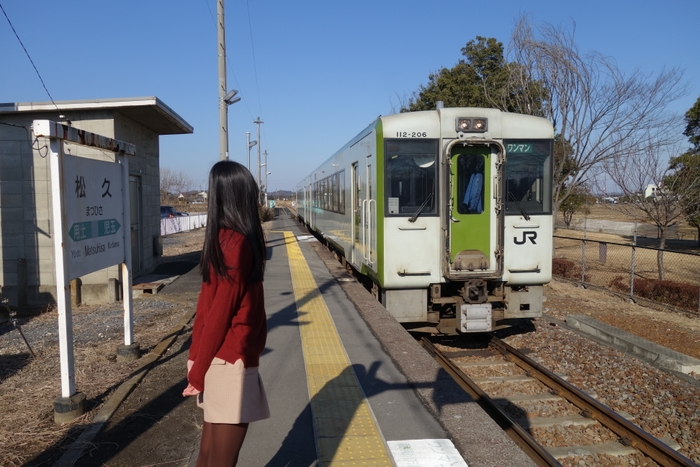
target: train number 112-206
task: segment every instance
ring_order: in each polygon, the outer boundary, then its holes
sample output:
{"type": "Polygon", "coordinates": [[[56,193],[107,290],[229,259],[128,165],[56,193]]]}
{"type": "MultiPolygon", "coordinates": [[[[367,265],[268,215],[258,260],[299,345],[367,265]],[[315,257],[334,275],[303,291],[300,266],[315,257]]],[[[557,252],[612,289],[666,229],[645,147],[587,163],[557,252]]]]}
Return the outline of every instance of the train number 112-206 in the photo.
{"type": "Polygon", "coordinates": [[[398,131],[400,132],[396,132],[396,137],[401,138],[422,138],[427,137],[427,132],[402,132],[398,131]]]}

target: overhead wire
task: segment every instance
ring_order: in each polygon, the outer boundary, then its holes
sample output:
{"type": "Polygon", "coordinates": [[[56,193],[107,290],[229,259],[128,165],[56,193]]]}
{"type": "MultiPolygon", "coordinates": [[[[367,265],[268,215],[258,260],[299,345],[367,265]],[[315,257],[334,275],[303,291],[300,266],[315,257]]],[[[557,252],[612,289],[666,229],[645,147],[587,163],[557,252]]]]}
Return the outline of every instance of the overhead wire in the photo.
{"type": "Polygon", "coordinates": [[[60,113],[60,110],[50,93],[42,77],[33,60],[14,27],[9,17],[1,4],[0,5],[0,9],[3,13],[9,24],[14,34],[21,46],[29,60],[35,71],[43,87],[52,103],[60,113]]]}
{"type": "MultiPolygon", "coordinates": [[[[13,24],[1,3],[0,8],[15,36],[20,44],[36,73],[39,79],[51,102],[54,106],[59,113],[61,111],[55,102],[31,56],[28,51],[16,30],[13,24]]],[[[40,157],[45,158],[48,154],[49,149],[47,145],[39,145],[38,138],[35,138],[32,142],[31,133],[31,129],[25,126],[4,122],[0,122],[0,124],[19,128],[23,129],[26,134],[27,143],[32,149],[37,151],[40,157]],[[46,149],[46,152],[42,154],[42,149],[46,149]]]]}
{"type": "Polygon", "coordinates": [[[246,0],[247,13],[248,17],[249,32],[250,38],[251,49],[253,61],[253,65],[254,75],[258,100],[258,104],[261,115],[262,113],[262,101],[260,95],[260,90],[258,77],[257,72],[257,64],[254,45],[252,26],[250,15],[249,0],[246,0]]]}

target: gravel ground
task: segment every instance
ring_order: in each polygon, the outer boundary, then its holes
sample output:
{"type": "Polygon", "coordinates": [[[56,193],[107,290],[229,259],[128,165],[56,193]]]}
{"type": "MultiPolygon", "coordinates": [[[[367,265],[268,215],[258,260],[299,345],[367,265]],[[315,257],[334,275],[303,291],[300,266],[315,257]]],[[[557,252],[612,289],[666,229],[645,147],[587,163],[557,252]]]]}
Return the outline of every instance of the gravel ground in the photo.
{"type": "MultiPolygon", "coordinates": [[[[680,445],[679,452],[695,462],[700,462],[700,384],[694,384],[663,371],[635,357],[602,345],[543,319],[535,321],[536,331],[507,338],[506,342],[517,348],[525,348],[534,351],[533,357],[542,364],[560,374],[567,375],[571,384],[595,394],[598,400],[619,412],[624,412],[632,416],[632,421],[654,436],[671,438],[680,445]]],[[[664,346],[700,359],[700,321],[696,316],[654,310],[636,305],[596,290],[587,290],[568,283],[556,281],[547,287],[547,314],[562,321],[569,314],[585,314],[664,346]]],[[[618,465],[615,460],[587,458],[579,465],[618,465]]]]}

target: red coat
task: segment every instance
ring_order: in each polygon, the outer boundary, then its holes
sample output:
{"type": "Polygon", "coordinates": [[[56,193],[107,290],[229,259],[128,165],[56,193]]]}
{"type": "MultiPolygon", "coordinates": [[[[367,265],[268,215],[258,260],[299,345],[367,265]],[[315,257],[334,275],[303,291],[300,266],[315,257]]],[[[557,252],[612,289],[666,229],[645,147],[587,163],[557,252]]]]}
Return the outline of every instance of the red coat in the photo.
{"type": "Polygon", "coordinates": [[[210,283],[203,282],[197,306],[188,359],[194,362],[188,376],[189,383],[199,391],[204,391],[204,377],[214,357],[218,357],[228,362],[233,363],[240,358],[246,367],[254,367],[259,365],[259,357],[265,348],[267,329],[263,287],[263,282],[251,283],[246,282],[252,268],[253,256],[251,245],[242,234],[223,228],[219,233],[219,239],[226,264],[231,268],[228,280],[223,279],[210,270],[210,283]]]}

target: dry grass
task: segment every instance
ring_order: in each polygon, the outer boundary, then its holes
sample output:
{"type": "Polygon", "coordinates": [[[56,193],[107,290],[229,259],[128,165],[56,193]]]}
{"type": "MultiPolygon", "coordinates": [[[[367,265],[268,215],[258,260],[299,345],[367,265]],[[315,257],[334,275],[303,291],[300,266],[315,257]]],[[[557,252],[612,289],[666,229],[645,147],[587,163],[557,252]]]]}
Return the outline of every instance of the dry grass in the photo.
{"type": "MultiPolygon", "coordinates": [[[[586,215],[576,215],[574,219],[581,219],[585,217],[591,219],[635,223],[633,222],[652,224],[647,218],[646,214],[634,206],[626,204],[621,205],[605,204],[595,204],[590,207],[590,213],[586,215]]],[[[697,240],[698,232],[696,228],[689,225],[685,220],[681,218],[678,223],[678,239],[686,240],[692,245],[697,245],[697,240]]],[[[557,225],[564,225],[561,213],[557,225]]]]}
{"type": "MultiPolygon", "coordinates": [[[[585,253],[585,272],[593,285],[607,286],[614,277],[618,276],[629,277],[632,265],[632,245],[619,239],[609,239],[615,235],[603,234],[588,235],[585,253]],[[606,242],[627,243],[631,246],[616,245],[606,242]],[[601,253],[602,243],[606,243],[605,254],[601,253]]],[[[700,257],[668,251],[663,252],[665,279],[676,282],[700,285],[700,257]]],[[[635,277],[658,280],[657,251],[652,250],[637,248],[634,261],[635,277]]],[[[568,259],[581,266],[583,255],[581,237],[572,235],[574,239],[560,238],[555,238],[556,257],[568,259]]],[[[568,236],[568,233],[557,232],[558,235],[568,236]]],[[[695,252],[695,249],[689,249],[689,252],[695,252]]]]}
{"type": "MultiPolygon", "coordinates": [[[[53,403],[61,394],[59,351],[57,344],[57,313],[54,307],[48,308],[41,313],[21,321],[21,326],[37,358],[32,358],[18,332],[6,323],[0,336],[0,412],[2,416],[0,423],[0,467],[17,467],[25,464],[56,444],[77,437],[84,427],[88,425],[113,390],[140,368],[142,360],[129,363],[117,362],[116,347],[123,342],[123,331],[120,323],[121,303],[110,306],[82,306],[73,308],[75,388],[86,395],[88,402],[88,412],[70,423],[58,427],[53,420],[53,403]]],[[[135,331],[133,340],[140,345],[142,354],[149,353],[183,316],[182,306],[157,296],[145,295],[134,300],[135,331]]],[[[188,252],[201,250],[201,232],[184,234],[187,240],[163,249],[167,259],[171,259],[188,252]]]]}

